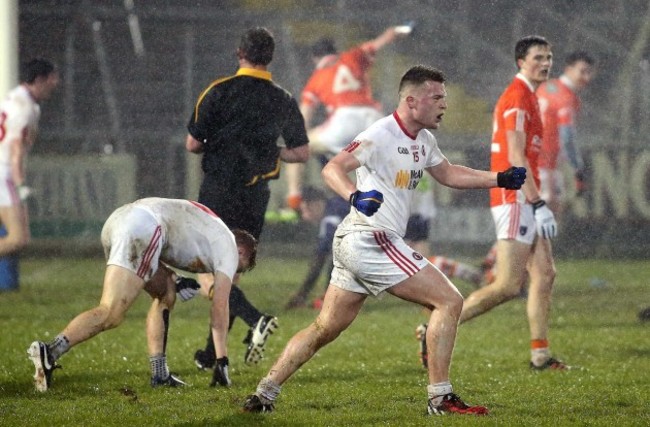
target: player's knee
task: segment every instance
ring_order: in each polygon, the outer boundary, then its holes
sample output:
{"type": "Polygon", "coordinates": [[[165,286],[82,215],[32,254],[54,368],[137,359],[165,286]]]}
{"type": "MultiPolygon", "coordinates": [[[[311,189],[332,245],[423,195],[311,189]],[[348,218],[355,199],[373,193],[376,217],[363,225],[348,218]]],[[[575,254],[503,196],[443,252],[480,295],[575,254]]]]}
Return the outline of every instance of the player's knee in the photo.
{"type": "Polygon", "coordinates": [[[335,339],[340,335],[341,331],[337,329],[332,327],[332,325],[322,321],[322,320],[317,318],[315,322],[312,325],[313,330],[315,335],[315,341],[317,345],[317,349],[331,342],[335,339]]]}
{"type": "Polygon", "coordinates": [[[108,308],[109,307],[102,307],[103,311],[102,313],[103,317],[102,325],[104,330],[112,329],[120,325],[123,321],[125,317],[125,313],[120,310],[108,308]]]}
{"type": "Polygon", "coordinates": [[[447,306],[449,311],[453,316],[458,317],[462,311],[464,299],[460,293],[456,293],[449,298],[447,302],[447,306]]]}

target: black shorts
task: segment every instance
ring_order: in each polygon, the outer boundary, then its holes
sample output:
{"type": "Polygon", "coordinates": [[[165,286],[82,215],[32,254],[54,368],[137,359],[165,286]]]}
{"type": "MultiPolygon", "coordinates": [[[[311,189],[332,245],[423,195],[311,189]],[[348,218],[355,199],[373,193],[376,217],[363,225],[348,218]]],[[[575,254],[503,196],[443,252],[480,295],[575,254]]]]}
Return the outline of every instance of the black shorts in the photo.
{"type": "Polygon", "coordinates": [[[206,174],[201,185],[198,201],[214,211],[230,229],[242,229],[251,233],[258,241],[263,228],[265,214],[270,196],[270,190],[267,181],[263,181],[251,186],[238,185],[232,186],[225,185],[222,179],[206,174]]]}
{"type": "Polygon", "coordinates": [[[418,214],[416,215],[411,215],[408,220],[406,234],[405,232],[404,240],[411,241],[417,241],[428,240],[429,236],[430,226],[430,220],[425,218],[418,214]]]}

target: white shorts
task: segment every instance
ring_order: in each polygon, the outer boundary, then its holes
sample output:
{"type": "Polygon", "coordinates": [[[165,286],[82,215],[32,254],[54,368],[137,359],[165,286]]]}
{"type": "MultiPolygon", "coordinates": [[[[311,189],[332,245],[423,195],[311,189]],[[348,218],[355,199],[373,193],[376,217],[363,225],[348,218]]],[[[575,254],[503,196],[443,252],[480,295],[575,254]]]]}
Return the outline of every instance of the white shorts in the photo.
{"type": "Polygon", "coordinates": [[[558,169],[545,169],[539,168],[540,188],[540,197],[546,201],[553,200],[562,200],[565,194],[564,177],[562,171],[558,169]]]}
{"type": "Polygon", "coordinates": [[[20,204],[20,200],[17,193],[16,187],[11,177],[11,173],[9,168],[5,166],[0,166],[0,207],[8,207],[18,205],[20,204]]]}
{"type": "Polygon", "coordinates": [[[101,239],[108,265],[116,265],[131,271],[146,282],[149,281],[158,268],[160,256],[164,239],[161,226],[152,214],[143,208],[126,205],[113,212],[105,223],[102,230],[101,239]]]}
{"type": "Polygon", "coordinates": [[[341,236],[335,236],[333,242],[333,259],[334,267],[331,277],[331,284],[345,290],[357,293],[378,295],[382,292],[414,275],[428,264],[428,260],[407,245],[399,235],[385,231],[357,231],[341,236]]]}
{"type": "Polygon", "coordinates": [[[336,154],[342,150],[360,133],[365,130],[372,124],[383,117],[383,113],[375,108],[367,106],[338,107],[327,121],[315,128],[310,133],[312,136],[310,143],[310,149],[317,153],[326,154],[336,154]]]}
{"type": "Polygon", "coordinates": [[[532,206],[528,204],[513,203],[492,207],[491,211],[495,224],[497,240],[515,240],[527,244],[532,244],[536,236],[536,229],[532,206]]]}

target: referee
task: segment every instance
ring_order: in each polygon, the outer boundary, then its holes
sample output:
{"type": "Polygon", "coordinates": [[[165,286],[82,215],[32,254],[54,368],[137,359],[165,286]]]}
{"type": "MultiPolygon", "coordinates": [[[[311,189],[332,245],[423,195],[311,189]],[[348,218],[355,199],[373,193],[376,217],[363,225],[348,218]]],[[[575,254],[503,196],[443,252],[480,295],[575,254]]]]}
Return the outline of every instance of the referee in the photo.
{"type": "MultiPolygon", "coordinates": [[[[273,82],[267,67],[272,60],[275,44],[273,36],[266,28],[256,27],[247,30],[242,36],[236,53],[239,64],[236,74],[214,81],[200,94],[189,122],[186,149],[192,153],[203,154],[202,167],[204,174],[198,201],[210,208],[232,229],[244,229],[259,239],[264,223],[264,217],[270,195],[269,180],[279,178],[281,161],[289,163],[305,163],[309,155],[308,140],[303,119],[296,101],[289,92],[273,82]],[[280,135],[284,141],[284,146],[277,146],[280,135]]],[[[239,287],[233,286],[230,295],[230,327],[238,316],[252,328],[244,341],[248,346],[245,357],[245,363],[255,363],[261,358],[263,347],[269,335],[277,326],[277,319],[258,310],[247,300],[239,287]]],[[[195,361],[200,368],[213,368],[216,358],[210,333],[206,349],[196,351],[195,361]]],[[[234,286],[239,281],[236,276],[234,286]]]]}

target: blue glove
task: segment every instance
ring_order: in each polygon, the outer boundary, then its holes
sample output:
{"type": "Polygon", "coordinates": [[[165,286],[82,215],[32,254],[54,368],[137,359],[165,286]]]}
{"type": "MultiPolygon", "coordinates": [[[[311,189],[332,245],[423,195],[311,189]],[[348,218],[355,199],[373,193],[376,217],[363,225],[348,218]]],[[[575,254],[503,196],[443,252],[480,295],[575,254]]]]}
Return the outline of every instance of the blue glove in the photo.
{"type": "Polygon", "coordinates": [[[349,201],[352,206],[367,216],[371,216],[375,214],[383,202],[383,194],[380,192],[375,190],[371,190],[367,192],[362,192],[358,190],[351,194],[349,201]]]}
{"type": "Polygon", "coordinates": [[[515,167],[513,166],[505,171],[497,173],[497,183],[498,187],[500,187],[512,190],[516,190],[520,189],[524,182],[526,178],[526,169],[522,167],[515,167]]]}

